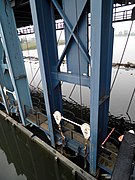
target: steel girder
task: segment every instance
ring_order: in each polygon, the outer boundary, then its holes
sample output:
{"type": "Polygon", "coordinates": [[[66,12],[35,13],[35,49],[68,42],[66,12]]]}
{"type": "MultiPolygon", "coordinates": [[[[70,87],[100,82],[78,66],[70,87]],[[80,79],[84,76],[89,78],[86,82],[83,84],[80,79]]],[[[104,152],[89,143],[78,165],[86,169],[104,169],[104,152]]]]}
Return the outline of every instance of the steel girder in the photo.
{"type": "Polygon", "coordinates": [[[27,124],[26,117],[29,112],[32,107],[32,103],[30,94],[29,87],[26,75],[22,53],[20,44],[17,33],[15,21],[12,8],[9,0],[5,0],[5,1],[1,0],[0,3],[0,37],[1,35],[0,44],[0,49],[1,55],[0,53],[1,59],[0,67],[1,75],[0,81],[1,87],[1,92],[6,108],[6,109],[9,114],[9,110],[8,105],[14,103],[12,102],[16,100],[19,111],[20,116],[23,124],[25,125],[27,124]],[[8,104],[3,90],[4,86],[10,93],[14,95],[14,97],[9,95],[8,100],[9,104],[8,104]]]}
{"type": "Polygon", "coordinates": [[[90,117],[91,133],[90,142],[90,171],[92,174],[96,174],[97,158],[97,154],[98,146],[102,143],[105,138],[107,134],[108,120],[109,103],[110,89],[111,75],[112,63],[113,41],[112,15],[113,13],[113,1],[111,0],[110,1],[106,0],[91,0],[91,65],[92,63],[91,70],[91,86],[90,117]]]}
{"type": "MultiPolygon", "coordinates": [[[[112,49],[113,39],[112,16],[112,12],[113,2],[106,0],[93,0],[89,1],[77,0],[63,0],[63,7],[61,7],[57,0],[53,0],[49,1],[45,0],[30,0],[32,14],[36,37],[38,53],[39,55],[40,65],[44,95],[47,113],[49,129],[49,133],[51,138],[51,143],[55,148],[55,139],[57,134],[54,130],[55,122],[54,124],[53,114],[55,110],[62,111],[62,96],[61,92],[60,81],[72,83],[86,86],[90,88],[90,120],[91,132],[89,153],[90,173],[96,176],[97,156],[98,146],[106,136],[107,132],[110,85],[111,77],[112,49]],[[55,26],[55,20],[53,11],[54,5],[59,13],[65,24],[66,38],[66,42],[65,47],[60,59],[58,59],[55,26]],[[88,10],[87,12],[88,3],[90,4],[91,20],[91,32],[87,32],[87,28],[88,10]],[[67,73],[60,72],[60,66],[66,54],[67,60],[67,73]],[[91,34],[91,58],[88,50],[88,33],[91,34]],[[78,70],[80,65],[80,70],[78,70]]],[[[66,144],[66,145],[78,153],[77,143],[73,139],[66,144]]]]}

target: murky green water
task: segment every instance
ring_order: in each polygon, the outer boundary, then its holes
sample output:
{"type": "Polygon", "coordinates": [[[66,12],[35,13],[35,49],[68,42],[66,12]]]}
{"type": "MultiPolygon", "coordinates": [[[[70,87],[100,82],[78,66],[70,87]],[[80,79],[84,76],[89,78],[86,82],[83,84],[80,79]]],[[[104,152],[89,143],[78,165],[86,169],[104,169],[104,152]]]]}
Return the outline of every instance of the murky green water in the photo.
{"type": "Polygon", "coordinates": [[[44,147],[43,149],[42,145],[37,144],[34,140],[32,140],[19,129],[11,124],[10,122],[3,120],[3,118],[0,114],[0,180],[55,180],[81,180],[92,179],[90,178],[82,177],[81,173],[76,173],[76,175],[75,176],[73,172],[69,162],[66,158],[61,161],[62,158],[57,158],[60,160],[56,161],[55,158],[57,153],[51,148],[50,152],[49,149],[48,151],[49,147],[47,144],[45,149],[44,147]],[[69,164],[68,166],[65,162],[66,160],[69,164]]]}

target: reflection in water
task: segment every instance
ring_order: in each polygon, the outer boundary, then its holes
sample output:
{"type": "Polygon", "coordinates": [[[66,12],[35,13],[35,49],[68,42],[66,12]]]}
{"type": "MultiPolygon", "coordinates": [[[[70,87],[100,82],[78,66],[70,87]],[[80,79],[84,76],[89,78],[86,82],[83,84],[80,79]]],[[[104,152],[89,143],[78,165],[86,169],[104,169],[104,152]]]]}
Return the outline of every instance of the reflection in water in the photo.
{"type": "Polygon", "coordinates": [[[5,153],[1,148],[0,150],[0,179],[5,180],[16,180],[14,179],[21,180],[25,180],[27,179],[25,175],[18,174],[18,176],[14,165],[14,164],[9,161],[9,163],[5,153]]]}
{"type": "MultiPolygon", "coordinates": [[[[45,179],[46,180],[75,180],[75,179],[79,180],[88,179],[85,177],[86,178],[81,177],[81,173],[76,173],[76,179],[73,173],[72,174],[72,169],[70,166],[73,163],[71,162],[65,158],[66,163],[60,159],[65,159],[62,155],[62,157],[58,156],[55,151],[50,148],[50,151],[48,144],[44,149],[42,143],[37,145],[36,141],[32,140],[25,134],[19,129],[15,126],[14,126],[9,122],[5,121],[3,116],[0,115],[0,179],[3,180],[41,180],[45,179]],[[56,155],[60,158],[59,159],[58,161],[55,159],[56,155]]],[[[73,166],[71,167],[76,168],[75,164],[74,167],[73,166]]],[[[89,176],[88,174],[88,178],[91,179],[89,176]]]]}

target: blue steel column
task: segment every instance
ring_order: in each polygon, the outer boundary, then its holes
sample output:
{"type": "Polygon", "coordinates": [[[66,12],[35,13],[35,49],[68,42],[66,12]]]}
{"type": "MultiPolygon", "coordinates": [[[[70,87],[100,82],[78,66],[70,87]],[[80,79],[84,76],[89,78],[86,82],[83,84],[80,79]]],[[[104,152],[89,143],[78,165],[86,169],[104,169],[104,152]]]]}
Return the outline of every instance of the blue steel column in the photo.
{"type": "Polygon", "coordinates": [[[1,64],[4,54],[3,49],[1,41],[1,37],[0,39],[0,93],[2,97],[3,101],[7,114],[9,114],[10,111],[6,97],[6,96],[3,89],[5,85],[4,80],[2,69],[1,65],[3,64],[1,64]]]}
{"type": "Polygon", "coordinates": [[[0,1],[0,33],[1,35],[3,48],[5,52],[6,58],[6,60],[8,68],[12,83],[16,96],[18,104],[20,114],[22,122],[25,126],[26,122],[25,117],[26,117],[26,113],[28,113],[30,108],[32,108],[32,104],[30,95],[28,82],[27,80],[26,73],[24,65],[23,57],[22,55],[20,43],[18,38],[16,26],[14,18],[13,11],[11,7],[10,2],[9,0],[4,0],[6,1],[0,1]]]}
{"type": "Polygon", "coordinates": [[[5,95],[4,88],[5,86],[9,91],[13,92],[14,91],[11,80],[9,73],[8,68],[6,61],[5,53],[2,45],[1,38],[0,39],[0,89],[1,93],[5,108],[6,108],[6,112],[9,114],[11,112],[11,108],[9,107],[12,107],[13,103],[13,99],[14,99],[13,95],[8,93],[6,94],[5,95]],[[6,96],[7,94],[7,98],[6,96]]]}
{"type": "Polygon", "coordinates": [[[55,27],[55,20],[53,11],[53,7],[51,1],[45,0],[30,0],[31,9],[33,20],[35,31],[37,46],[38,53],[41,73],[42,83],[46,108],[48,120],[48,124],[51,141],[52,146],[55,147],[55,140],[53,126],[56,124],[53,122],[53,118],[52,116],[55,110],[63,111],[62,110],[62,99],[60,85],[60,81],[53,79],[52,74],[53,73],[57,73],[57,65],[58,61],[57,48],[56,44],[57,46],[55,27]]]}
{"type": "Polygon", "coordinates": [[[98,147],[104,139],[107,133],[108,116],[109,102],[109,96],[110,86],[111,76],[112,54],[113,35],[112,20],[112,13],[113,1],[111,0],[91,0],[91,87],[90,110],[90,123],[91,127],[90,148],[90,173],[94,175],[96,175],[97,156],[97,151],[98,147]]]}

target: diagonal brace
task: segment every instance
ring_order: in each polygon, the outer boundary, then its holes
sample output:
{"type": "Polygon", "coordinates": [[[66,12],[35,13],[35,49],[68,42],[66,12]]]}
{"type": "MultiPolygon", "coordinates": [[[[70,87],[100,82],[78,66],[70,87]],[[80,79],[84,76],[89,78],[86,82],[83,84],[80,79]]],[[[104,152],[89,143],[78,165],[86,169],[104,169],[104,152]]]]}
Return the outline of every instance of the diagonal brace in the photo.
{"type": "MultiPolygon", "coordinates": [[[[82,14],[87,3],[87,0],[84,4],[84,5],[81,11],[77,21],[76,22],[72,30],[67,42],[62,54],[59,61],[57,65],[57,68],[60,68],[60,66],[63,60],[65,55],[70,43],[72,37],[77,26],[82,14]]],[[[89,61],[90,57],[89,54],[87,59],[88,63],[91,63],[89,61]]]]}
{"type": "MultiPolygon", "coordinates": [[[[86,58],[87,62],[90,63],[90,58],[86,50],[86,49],[83,44],[79,37],[76,37],[75,33],[74,35],[74,29],[76,26],[76,24],[74,28],[72,26],[70,22],[64,12],[61,8],[58,2],[56,1],[58,0],[52,0],[53,3],[56,8],[61,16],[64,20],[67,27],[71,34],[70,36],[73,36],[77,44],[82,52],[86,58]]],[[[63,60],[61,57],[60,60],[57,66],[58,68],[60,65],[62,60],[63,60]]],[[[66,46],[68,46],[67,44],[66,46]]]]}

